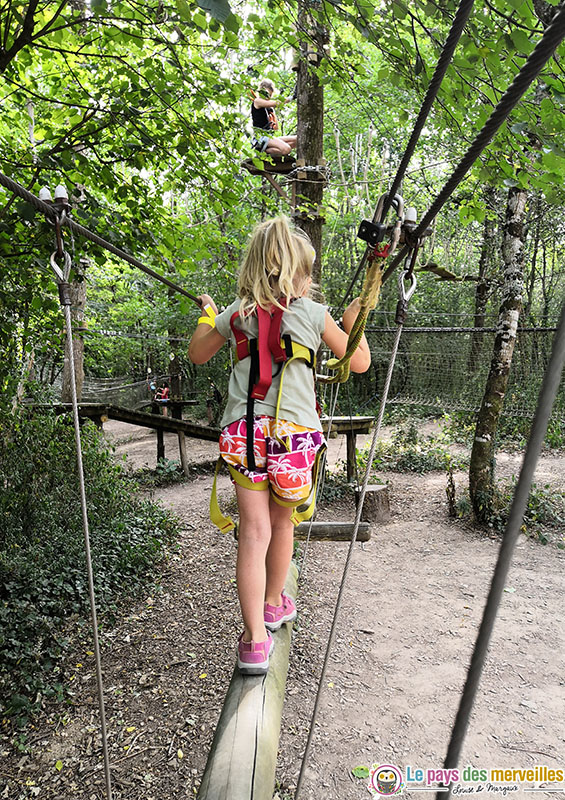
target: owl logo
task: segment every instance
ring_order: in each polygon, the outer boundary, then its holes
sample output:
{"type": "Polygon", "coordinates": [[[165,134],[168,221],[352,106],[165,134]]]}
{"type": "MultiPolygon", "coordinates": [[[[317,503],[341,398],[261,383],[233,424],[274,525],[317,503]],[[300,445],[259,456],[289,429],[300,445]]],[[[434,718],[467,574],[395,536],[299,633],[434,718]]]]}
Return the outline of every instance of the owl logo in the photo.
{"type": "Polygon", "coordinates": [[[396,766],[388,764],[383,764],[379,765],[373,765],[370,771],[369,790],[374,796],[379,795],[389,797],[402,793],[403,784],[401,771],[396,766]]]}

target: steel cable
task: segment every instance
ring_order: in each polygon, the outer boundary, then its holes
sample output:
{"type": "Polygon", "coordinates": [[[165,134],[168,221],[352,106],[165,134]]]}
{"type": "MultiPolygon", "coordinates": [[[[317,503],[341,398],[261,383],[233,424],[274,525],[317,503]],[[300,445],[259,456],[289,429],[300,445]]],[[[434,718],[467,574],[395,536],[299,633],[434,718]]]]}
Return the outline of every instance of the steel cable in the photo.
{"type": "MultiPolygon", "coordinates": [[[[502,97],[439,194],[416,228],[413,235],[415,239],[422,234],[463,179],[470,168],[490,142],[502,124],[549,60],[565,36],[565,3],[562,3],[549,26],[545,30],[540,40],[517,75],[502,97]]],[[[390,269],[395,267],[392,263],[390,269]]]]}
{"type": "Polygon", "coordinates": [[[295,794],[295,800],[298,800],[303,780],[313,738],[315,726],[319,710],[325,677],[333,645],[338,622],[341,610],[341,605],[359,528],[363,506],[375,451],[384,415],[402,330],[402,322],[397,327],[397,332],[392,350],[377,421],[370,448],[363,482],[358,501],[356,516],[336,602],[324,658],[308,734],[295,794]]]}
{"type": "MultiPolygon", "coordinates": [[[[187,297],[200,306],[198,298],[194,295],[167,278],[148,267],[138,259],[103,238],[65,215],[61,222],[68,227],[72,232],[82,236],[117,256],[175,291],[187,297]]],[[[43,201],[12,179],[0,172],[0,184],[19,197],[32,205],[52,222],[58,219],[57,207],[43,201]]]]}
{"type": "Polygon", "coordinates": [[[474,4],[474,0],[461,0],[454,19],[447,39],[444,45],[437,64],[408,143],[389,192],[384,202],[381,218],[383,222],[392,203],[394,196],[399,188],[407,167],[414,153],[418,140],[432,106],[437,95],[448,67],[452,59],[454,51],[469,17],[474,4]]]}

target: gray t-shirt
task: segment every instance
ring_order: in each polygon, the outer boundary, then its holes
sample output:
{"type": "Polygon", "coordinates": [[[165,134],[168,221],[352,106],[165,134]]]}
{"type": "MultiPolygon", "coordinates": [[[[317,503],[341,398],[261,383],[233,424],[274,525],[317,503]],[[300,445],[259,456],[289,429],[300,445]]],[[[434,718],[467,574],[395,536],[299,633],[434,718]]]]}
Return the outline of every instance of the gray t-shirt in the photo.
{"type": "MultiPolygon", "coordinates": [[[[284,373],[283,388],[278,418],[293,422],[315,430],[321,430],[321,424],[317,413],[313,372],[301,358],[289,363],[284,373]]],[[[304,296],[292,302],[290,309],[283,313],[281,325],[281,335],[290,334],[292,340],[309,348],[317,353],[325,326],[326,307],[304,296]]],[[[248,356],[235,365],[230,377],[228,399],[221,423],[222,427],[246,416],[250,360],[248,356]]],[[[255,400],[254,414],[275,416],[281,375],[280,366],[272,360],[273,380],[264,400],[255,400]]],[[[216,330],[233,345],[235,344],[229,321],[239,308],[240,300],[238,299],[215,317],[216,330]]],[[[258,337],[258,318],[254,315],[244,320],[238,318],[235,324],[251,338],[258,337]]]]}

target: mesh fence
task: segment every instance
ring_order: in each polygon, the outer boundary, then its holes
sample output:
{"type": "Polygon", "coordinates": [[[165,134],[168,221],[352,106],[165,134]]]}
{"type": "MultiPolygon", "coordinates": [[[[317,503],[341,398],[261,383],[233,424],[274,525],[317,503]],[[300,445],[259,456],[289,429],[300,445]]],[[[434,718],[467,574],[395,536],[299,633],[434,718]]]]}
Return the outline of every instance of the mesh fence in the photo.
{"type": "MultiPolygon", "coordinates": [[[[99,379],[86,377],[84,383],[81,398],[81,402],[92,402],[118,406],[138,410],[150,405],[153,393],[147,380],[132,382],[127,377],[112,379],[99,379]]],[[[157,387],[163,379],[167,379],[167,375],[156,379],[157,387]]]]}
{"type": "MultiPolygon", "coordinates": [[[[477,329],[461,326],[440,327],[418,326],[418,314],[411,314],[410,325],[403,330],[388,402],[395,404],[416,404],[444,410],[477,411],[481,403],[492,356],[496,328],[490,327],[477,329]]],[[[506,414],[530,417],[534,415],[538,394],[549,359],[555,329],[551,326],[543,328],[519,328],[514,353],[504,410],[506,414]]],[[[369,325],[366,332],[372,354],[371,368],[366,375],[357,377],[357,388],[361,407],[367,408],[380,398],[387,371],[395,330],[392,314],[383,326],[369,325]]],[[[562,381],[553,414],[560,419],[565,419],[565,386],[562,381]]]]}

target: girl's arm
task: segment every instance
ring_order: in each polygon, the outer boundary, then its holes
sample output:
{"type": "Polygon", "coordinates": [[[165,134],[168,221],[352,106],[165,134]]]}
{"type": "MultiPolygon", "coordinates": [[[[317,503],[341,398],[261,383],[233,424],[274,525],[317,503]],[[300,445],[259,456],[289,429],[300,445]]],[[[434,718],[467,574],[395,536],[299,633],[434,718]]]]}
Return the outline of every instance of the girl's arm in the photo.
{"type": "MultiPolygon", "coordinates": [[[[199,323],[196,328],[189,344],[188,351],[189,357],[194,364],[205,364],[222,346],[227,341],[215,328],[205,323],[199,323]]],[[[212,298],[207,295],[203,295],[198,298],[201,302],[202,308],[205,309],[208,305],[216,315],[217,313],[217,308],[212,298]]],[[[204,310],[202,316],[206,316],[204,310]]]]}
{"type": "MultiPolygon", "coordinates": [[[[341,358],[345,353],[347,348],[348,334],[352,328],[359,311],[359,298],[356,298],[345,310],[343,315],[342,322],[345,330],[341,330],[328,312],[326,312],[325,327],[322,339],[334,353],[336,357],[341,358]]],[[[361,342],[351,358],[350,367],[353,372],[361,373],[367,371],[371,362],[371,356],[368,343],[364,334],[361,340],[361,342]]]]}
{"type": "Polygon", "coordinates": [[[253,103],[256,108],[273,108],[278,106],[281,104],[281,100],[263,98],[259,97],[254,99],[253,103]]]}

